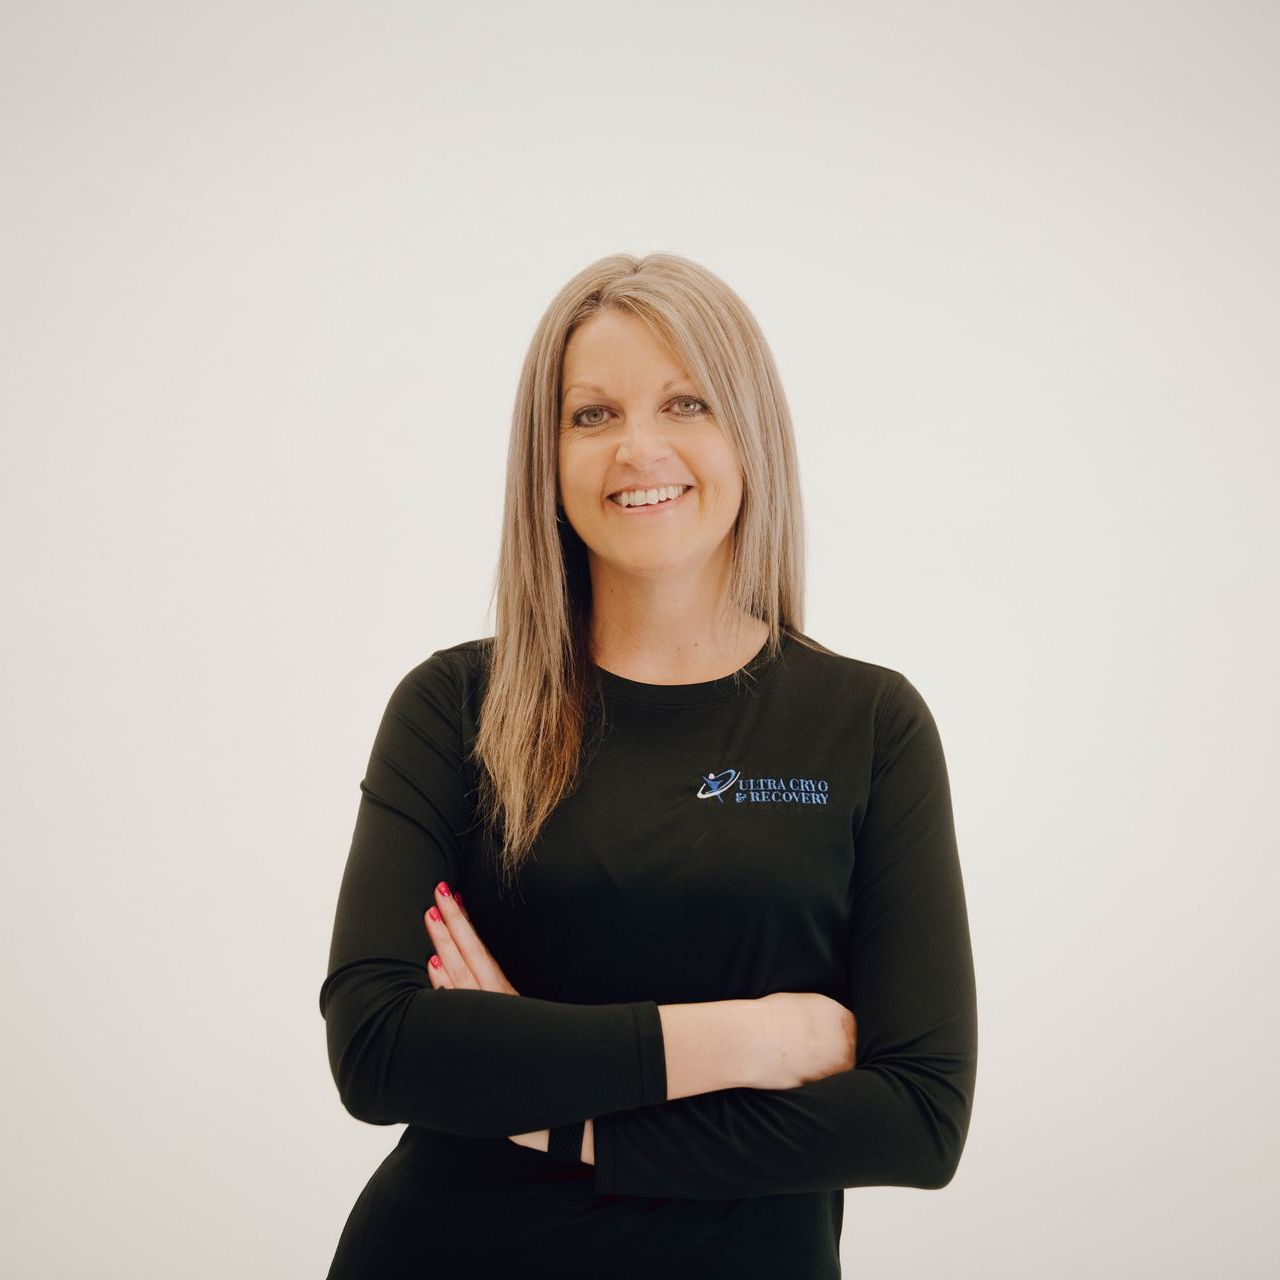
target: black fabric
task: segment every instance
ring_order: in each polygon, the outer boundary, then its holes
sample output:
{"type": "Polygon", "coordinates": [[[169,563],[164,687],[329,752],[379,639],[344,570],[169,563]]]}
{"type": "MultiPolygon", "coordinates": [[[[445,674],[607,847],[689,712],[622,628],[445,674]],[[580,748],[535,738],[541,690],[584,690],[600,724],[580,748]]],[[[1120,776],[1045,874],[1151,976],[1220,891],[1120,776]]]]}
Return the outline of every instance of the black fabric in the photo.
{"type": "Polygon", "coordinates": [[[480,1274],[639,1277],[681,1266],[695,1276],[837,1277],[845,1189],[881,1185],[940,1189],[953,1177],[968,1131],[978,1059],[975,978],[946,764],[935,720],[920,693],[900,671],[813,648],[807,637],[787,635],[779,657],[762,650],[741,675],[690,685],[648,685],[599,670],[608,722],[576,791],[556,808],[512,892],[500,886],[475,810],[474,742],[491,641],[473,640],[434,653],[397,683],[381,720],[365,774],[320,997],[331,1070],[347,1111],[370,1124],[407,1126],[352,1208],[329,1278],[416,1276],[452,1264],[480,1274]],[[819,991],[847,1005],[859,1020],[856,1068],[788,1090],[733,1088],[669,1101],[659,1004],[757,998],[775,991],[819,991]],[[520,995],[431,987],[425,966],[432,949],[421,918],[442,878],[462,892],[470,919],[520,995]],[[506,1136],[573,1126],[592,1120],[595,1162],[572,1167],[506,1136]]]}
{"type": "Polygon", "coordinates": [[[549,1131],[548,1154],[552,1160],[564,1163],[575,1164],[580,1162],[586,1121],[578,1121],[567,1125],[554,1127],[549,1131]]]}

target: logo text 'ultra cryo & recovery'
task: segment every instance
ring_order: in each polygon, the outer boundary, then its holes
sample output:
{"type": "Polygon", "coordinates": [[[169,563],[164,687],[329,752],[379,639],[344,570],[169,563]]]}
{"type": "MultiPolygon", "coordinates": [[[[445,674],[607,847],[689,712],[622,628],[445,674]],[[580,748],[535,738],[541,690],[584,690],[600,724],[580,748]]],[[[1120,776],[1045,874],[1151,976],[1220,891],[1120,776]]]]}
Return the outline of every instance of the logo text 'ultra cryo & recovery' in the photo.
{"type": "Polygon", "coordinates": [[[728,769],[716,774],[705,775],[696,796],[700,799],[716,798],[724,804],[725,793],[732,791],[734,803],[788,803],[824,805],[829,801],[828,784],[825,779],[760,777],[743,778],[737,770],[728,769]]]}

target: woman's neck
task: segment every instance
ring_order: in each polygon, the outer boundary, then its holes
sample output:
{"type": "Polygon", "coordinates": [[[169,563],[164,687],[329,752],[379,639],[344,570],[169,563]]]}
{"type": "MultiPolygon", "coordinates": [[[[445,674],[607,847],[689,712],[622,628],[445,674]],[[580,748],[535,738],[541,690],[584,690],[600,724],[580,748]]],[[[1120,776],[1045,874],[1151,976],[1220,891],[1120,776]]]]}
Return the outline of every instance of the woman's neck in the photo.
{"type": "Polygon", "coordinates": [[[648,617],[628,625],[603,626],[594,614],[590,630],[592,660],[601,668],[628,679],[655,684],[691,684],[722,678],[747,665],[763,646],[769,635],[768,624],[748,615],[714,635],[709,620],[690,620],[683,626],[648,617]]]}

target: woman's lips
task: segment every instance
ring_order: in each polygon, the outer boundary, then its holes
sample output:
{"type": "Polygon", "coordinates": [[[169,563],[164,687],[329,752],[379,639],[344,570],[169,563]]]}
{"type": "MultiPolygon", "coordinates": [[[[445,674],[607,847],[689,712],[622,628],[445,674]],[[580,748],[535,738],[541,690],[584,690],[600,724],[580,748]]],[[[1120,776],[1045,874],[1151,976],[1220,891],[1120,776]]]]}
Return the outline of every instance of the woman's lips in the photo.
{"type": "Polygon", "coordinates": [[[634,506],[622,507],[611,498],[606,498],[606,502],[617,514],[625,516],[657,516],[683,503],[696,489],[690,485],[679,497],[654,504],[646,504],[634,506]]]}

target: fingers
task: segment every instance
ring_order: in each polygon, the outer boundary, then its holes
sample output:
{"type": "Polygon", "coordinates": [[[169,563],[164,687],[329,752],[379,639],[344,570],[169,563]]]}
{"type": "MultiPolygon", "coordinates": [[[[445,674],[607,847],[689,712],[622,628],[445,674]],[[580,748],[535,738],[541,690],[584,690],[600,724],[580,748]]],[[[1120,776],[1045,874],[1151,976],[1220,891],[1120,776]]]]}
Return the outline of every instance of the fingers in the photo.
{"type": "Polygon", "coordinates": [[[440,962],[439,966],[429,963],[428,969],[434,985],[499,991],[511,989],[499,967],[476,932],[464,910],[453,896],[444,881],[436,884],[434,905],[424,915],[425,924],[440,962]]]}
{"type": "Polygon", "coordinates": [[[456,904],[447,918],[439,903],[440,895],[437,890],[437,901],[424,914],[424,921],[435,953],[428,962],[428,973],[434,986],[443,987],[479,989],[481,985],[460,945],[456,930],[460,933],[462,915],[456,904]]]}
{"type": "Polygon", "coordinates": [[[432,987],[437,989],[449,988],[454,985],[448,978],[439,955],[433,953],[428,962],[427,970],[432,987]]]}

